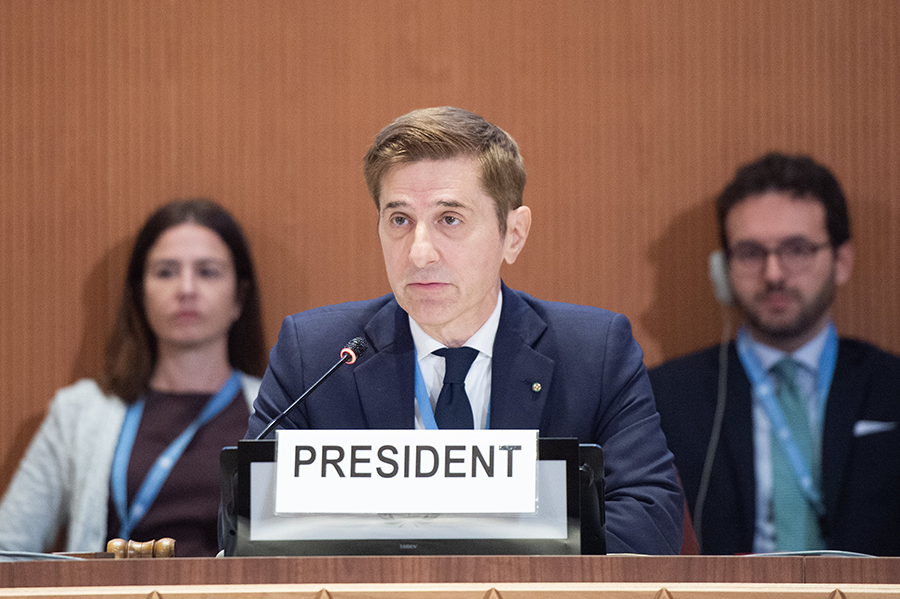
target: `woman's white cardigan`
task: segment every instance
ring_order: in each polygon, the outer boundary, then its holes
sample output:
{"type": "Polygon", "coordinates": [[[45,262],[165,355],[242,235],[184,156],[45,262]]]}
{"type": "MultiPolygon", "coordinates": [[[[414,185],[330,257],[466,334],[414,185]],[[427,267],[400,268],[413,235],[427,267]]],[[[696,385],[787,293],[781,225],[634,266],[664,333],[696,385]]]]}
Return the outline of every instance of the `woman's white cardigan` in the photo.
{"type": "MultiPolygon", "coordinates": [[[[105,395],[94,380],[82,379],[74,384],[59,390],[50,405],[49,412],[41,425],[18,468],[0,505],[0,550],[41,552],[49,550],[55,542],[62,526],[67,526],[66,551],[89,552],[105,551],[106,542],[111,464],[127,406],[118,397],[105,395]]],[[[242,380],[243,394],[251,409],[260,385],[259,379],[244,374],[242,380]]]]}

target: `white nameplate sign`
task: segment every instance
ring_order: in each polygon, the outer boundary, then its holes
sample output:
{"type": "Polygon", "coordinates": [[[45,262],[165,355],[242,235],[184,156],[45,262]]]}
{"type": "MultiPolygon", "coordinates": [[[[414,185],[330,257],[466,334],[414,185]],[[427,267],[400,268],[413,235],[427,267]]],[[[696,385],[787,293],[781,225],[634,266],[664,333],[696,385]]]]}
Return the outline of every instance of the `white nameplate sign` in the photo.
{"type": "Polygon", "coordinates": [[[536,504],[537,430],[277,430],[275,514],[317,513],[322,514],[376,513],[380,514],[415,513],[534,513],[536,504]]]}

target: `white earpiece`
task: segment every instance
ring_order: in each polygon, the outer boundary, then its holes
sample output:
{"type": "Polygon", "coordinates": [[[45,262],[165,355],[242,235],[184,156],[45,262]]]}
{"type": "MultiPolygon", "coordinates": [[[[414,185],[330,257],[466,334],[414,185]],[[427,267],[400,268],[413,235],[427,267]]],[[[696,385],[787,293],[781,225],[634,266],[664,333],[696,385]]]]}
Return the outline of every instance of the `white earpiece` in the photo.
{"type": "Polygon", "coordinates": [[[709,276],[712,283],[715,297],[720,304],[727,306],[732,304],[733,300],[730,285],[728,278],[727,263],[724,252],[720,249],[712,252],[709,257],[709,276]]]}

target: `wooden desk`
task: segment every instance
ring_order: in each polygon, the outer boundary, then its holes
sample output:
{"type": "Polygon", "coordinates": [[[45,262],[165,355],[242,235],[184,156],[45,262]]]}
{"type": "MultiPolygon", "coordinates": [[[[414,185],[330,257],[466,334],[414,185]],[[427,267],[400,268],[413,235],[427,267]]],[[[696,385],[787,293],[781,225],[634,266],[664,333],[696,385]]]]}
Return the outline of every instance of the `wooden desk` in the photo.
{"type": "Polygon", "coordinates": [[[834,585],[726,583],[670,583],[665,585],[646,583],[449,583],[434,584],[240,585],[125,586],[107,587],[54,587],[35,589],[0,589],[0,598],[31,599],[58,599],[74,597],[87,597],[107,599],[546,599],[832,599],[895,599],[900,591],[897,585],[842,585],[838,591],[834,585]]]}
{"type": "MultiPolygon", "coordinates": [[[[0,564],[0,587],[143,585],[274,584],[419,583],[472,583],[495,582],[520,583],[649,582],[804,583],[804,557],[650,556],[374,556],[370,557],[283,557],[134,559],[130,560],[42,561],[0,564]]],[[[858,582],[873,570],[883,578],[871,582],[885,582],[891,571],[890,567],[873,569],[865,563],[847,571],[858,582]]],[[[899,558],[894,564],[894,571],[900,571],[899,558]]],[[[892,580],[900,584],[900,572],[892,580]]]]}
{"type": "Polygon", "coordinates": [[[810,557],[804,559],[804,583],[857,583],[880,584],[900,584],[900,558],[868,558],[810,557]]]}
{"type": "Polygon", "coordinates": [[[827,599],[839,596],[849,599],[900,597],[900,558],[669,556],[465,556],[173,558],[0,563],[0,598],[90,596],[111,599],[131,599],[155,597],[242,599],[292,597],[366,599],[533,599],[550,596],[561,599],[642,599],[696,597],[703,599],[783,599],[827,599]]]}
{"type": "Polygon", "coordinates": [[[418,583],[434,584],[499,582],[508,583],[805,583],[900,584],[900,558],[705,556],[412,556],[330,557],[167,558],[121,560],[47,561],[0,563],[0,588],[20,587],[138,585],[279,584],[418,583]]]}

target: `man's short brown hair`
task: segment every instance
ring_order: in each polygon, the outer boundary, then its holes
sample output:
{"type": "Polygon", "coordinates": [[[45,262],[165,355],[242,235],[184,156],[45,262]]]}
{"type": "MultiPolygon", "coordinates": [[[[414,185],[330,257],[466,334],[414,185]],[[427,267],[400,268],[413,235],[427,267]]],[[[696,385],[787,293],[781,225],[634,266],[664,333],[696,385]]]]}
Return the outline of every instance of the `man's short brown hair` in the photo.
{"type": "Polygon", "coordinates": [[[506,219],[509,212],[521,206],[526,177],[523,161],[515,141],[509,134],[474,113],[452,107],[437,107],[416,110],[402,116],[380,131],[364,158],[364,172],[369,192],[380,211],[381,183],[386,174],[397,165],[425,160],[444,160],[469,156],[477,159],[480,167],[479,180],[484,191],[494,200],[501,233],[506,233],[506,219]]]}

